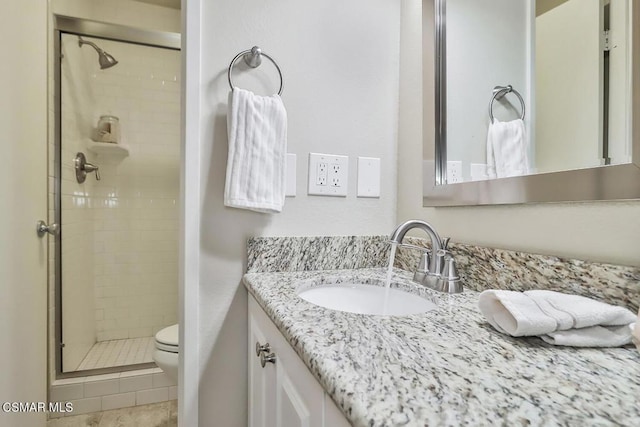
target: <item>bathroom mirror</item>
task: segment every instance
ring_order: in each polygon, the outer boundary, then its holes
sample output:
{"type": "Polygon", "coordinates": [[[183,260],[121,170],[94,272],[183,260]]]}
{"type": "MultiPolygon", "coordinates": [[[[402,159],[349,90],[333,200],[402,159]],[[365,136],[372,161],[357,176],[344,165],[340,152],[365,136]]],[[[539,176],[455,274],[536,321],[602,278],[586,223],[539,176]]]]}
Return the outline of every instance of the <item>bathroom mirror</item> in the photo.
{"type": "Polygon", "coordinates": [[[640,198],[640,134],[633,124],[638,122],[639,83],[632,78],[640,67],[640,28],[631,24],[639,22],[640,8],[634,7],[631,0],[424,0],[423,4],[424,206],[474,205],[640,198]]]}

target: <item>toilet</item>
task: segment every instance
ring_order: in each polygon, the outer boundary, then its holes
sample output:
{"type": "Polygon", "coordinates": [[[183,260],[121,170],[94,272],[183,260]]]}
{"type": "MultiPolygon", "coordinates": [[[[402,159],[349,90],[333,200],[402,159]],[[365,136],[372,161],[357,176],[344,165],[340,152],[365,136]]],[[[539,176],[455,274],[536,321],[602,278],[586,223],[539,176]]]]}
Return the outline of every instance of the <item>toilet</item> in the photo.
{"type": "Polygon", "coordinates": [[[178,323],[158,331],[155,337],[155,347],[156,349],[153,355],[153,359],[159,368],[170,378],[174,380],[177,385],[178,379],[178,354],[179,350],[178,323]]]}

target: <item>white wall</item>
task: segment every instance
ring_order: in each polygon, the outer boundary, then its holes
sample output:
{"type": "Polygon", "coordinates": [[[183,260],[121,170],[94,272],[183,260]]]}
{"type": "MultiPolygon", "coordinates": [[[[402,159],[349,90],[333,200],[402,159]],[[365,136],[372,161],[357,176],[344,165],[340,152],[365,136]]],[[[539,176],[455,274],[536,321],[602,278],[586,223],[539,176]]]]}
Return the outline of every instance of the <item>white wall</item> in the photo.
{"type": "MultiPolygon", "coordinates": [[[[421,48],[421,0],[403,0],[401,57],[400,117],[407,117],[400,122],[398,149],[398,222],[411,218],[420,218],[428,221],[437,227],[441,235],[452,237],[454,241],[480,245],[627,265],[640,266],[640,252],[637,247],[640,240],[640,201],[539,204],[527,205],[439,208],[422,208],[421,172],[422,168],[422,118],[414,112],[423,110],[421,94],[411,82],[418,84],[422,79],[421,48]]],[[[433,121],[424,123],[424,131],[427,137],[433,134],[433,121]]],[[[433,117],[432,106],[424,104],[425,116],[433,117]]]]}
{"type": "MultiPolygon", "coordinates": [[[[200,366],[199,411],[200,425],[246,426],[246,416],[246,332],[246,292],[240,282],[245,266],[246,237],[264,235],[310,235],[377,234],[391,230],[395,223],[396,144],[399,37],[399,4],[394,0],[301,2],[292,0],[265,3],[252,0],[202,2],[201,21],[201,117],[187,116],[187,128],[192,120],[200,120],[201,216],[201,234],[198,337],[200,366]],[[282,68],[285,80],[283,99],[288,111],[288,151],[298,155],[297,198],[288,198],[282,214],[266,215],[223,207],[222,199],[227,151],[226,122],[228,87],[226,72],[230,61],[238,52],[257,44],[274,57],[282,68]],[[350,155],[349,193],[347,198],[306,197],[307,156],[310,151],[350,155]],[[358,155],[382,158],[381,199],[359,199],[355,197],[355,160],[358,155]]],[[[273,92],[279,82],[266,61],[258,70],[250,71],[236,84],[263,93],[273,92]]],[[[190,410],[190,402],[183,402],[186,411],[190,410]]]]}
{"type": "MultiPolygon", "coordinates": [[[[0,245],[0,332],[5,347],[0,355],[1,376],[0,385],[0,402],[37,402],[46,400],[46,311],[47,237],[39,238],[35,232],[36,220],[46,219],[47,211],[46,193],[47,103],[47,46],[46,42],[47,4],[39,0],[2,2],[0,6],[0,36],[5,42],[3,49],[4,64],[0,69],[0,125],[3,129],[1,138],[3,150],[0,159],[0,197],[4,203],[0,213],[3,229],[0,245]]],[[[46,417],[45,413],[8,413],[0,410],[0,425],[16,427],[44,426],[46,417]]]]}
{"type": "Polygon", "coordinates": [[[536,124],[536,155],[538,172],[546,172],[600,166],[602,161],[603,110],[602,106],[603,88],[603,57],[600,32],[603,20],[601,0],[569,0],[536,18],[536,124]]]}
{"type": "MultiPolygon", "coordinates": [[[[498,85],[504,86],[510,84],[523,96],[528,108],[530,104],[529,85],[530,71],[529,48],[530,38],[527,32],[530,6],[528,1],[496,0],[489,2],[479,2],[475,0],[448,0],[446,4],[446,27],[447,107],[447,161],[462,161],[464,182],[470,180],[470,163],[486,163],[486,140],[489,121],[488,107],[493,88],[498,85]]],[[[502,122],[519,118],[521,107],[517,97],[512,94],[500,101],[494,101],[493,115],[502,122]]],[[[524,119],[528,129],[531,122],[529,113],[524,119]]]]}

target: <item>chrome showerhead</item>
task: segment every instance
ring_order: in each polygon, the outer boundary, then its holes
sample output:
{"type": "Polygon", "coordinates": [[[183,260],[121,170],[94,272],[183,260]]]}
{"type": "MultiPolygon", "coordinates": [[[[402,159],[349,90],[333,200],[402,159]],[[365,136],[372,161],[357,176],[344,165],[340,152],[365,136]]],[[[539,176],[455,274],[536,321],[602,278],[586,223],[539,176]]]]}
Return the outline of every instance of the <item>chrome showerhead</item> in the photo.
{"type": "Polygon", "coordinates": [[[92,42],[83,40],[82,37],[79,37],[79,41],[78,43],[81,48],[85,44],[92,46],[95,49],[99,56],[99,63],[101,69],[106,69],[112,67],[119,62],[111,55],[100,48],[92,42]]]}

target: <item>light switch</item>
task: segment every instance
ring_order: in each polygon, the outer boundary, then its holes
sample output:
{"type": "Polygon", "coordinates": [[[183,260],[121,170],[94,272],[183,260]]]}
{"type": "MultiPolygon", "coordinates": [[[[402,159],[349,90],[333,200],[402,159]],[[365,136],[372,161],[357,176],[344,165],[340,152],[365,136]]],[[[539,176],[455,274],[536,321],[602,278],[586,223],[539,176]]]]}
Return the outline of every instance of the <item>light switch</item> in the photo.
{"type": "Polygon", "coordinates": [[[285,179],[285,196],[290,197],[295,197],[297,188],[296,187],[296,177],[297,169],[296,165],[297,159],[296,154],[286,153],[285,179]]]}
{"type": "Polygon", "coordinates": [[[380,158],[358,157],[357,186],[357,197],[380,198],[380,193],[381,167],[381,162],[380,158]]]}

